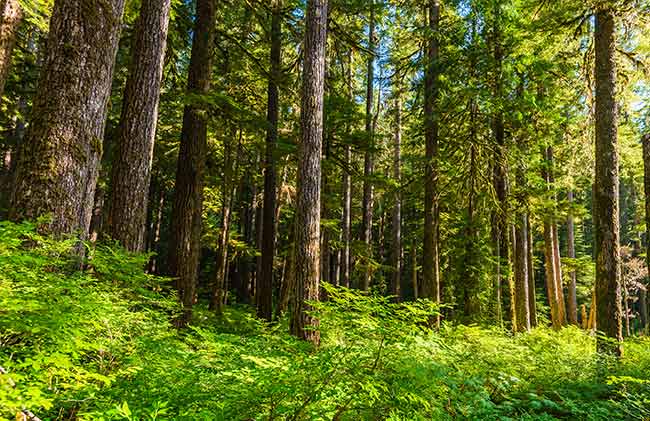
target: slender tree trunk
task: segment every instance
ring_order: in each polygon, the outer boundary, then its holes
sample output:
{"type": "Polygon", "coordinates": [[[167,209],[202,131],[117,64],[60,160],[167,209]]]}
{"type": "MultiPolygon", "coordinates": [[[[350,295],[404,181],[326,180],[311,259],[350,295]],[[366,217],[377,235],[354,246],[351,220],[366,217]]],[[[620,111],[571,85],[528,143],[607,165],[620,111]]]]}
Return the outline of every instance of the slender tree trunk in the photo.
{"type": "Polygon", "coordinates": [[[46,229],[55,234],[77,233],[83,239],[87,238],[92,212],[94,195],[99,171],[108,101],[125,0],[89,0],[82,3],[71,0],[56,0],[52,13],[47,52],[32,110],[31,122],[22,146],[10,217],[15,220],[36,218],[47,213],[52,217],[46,229]]]}
{"type": "Polygon", "coordinates": [[[611,341],[606,341],[599,337],[597,344],[599,352],[621,355],[622,329],[621,285],[621,263],[619,247],[619,172],[617,142],[616,66],[615,18],[612,9],[605,7],[596,11],[595,48],[595,79],[596,83],[595,108],[596,127],[595,132],[595,151],[594,210],[594,237],[596,269],[596,298],[597,314],[596,318],[598,327],[611,341]]]}
{"type": "Polygon", "coordinates": [[[567,323],[566,308],[566,303],[564,295],[564,291],[562,273],[560,252],[559,243],[559,236],[557,224],[553,222],[552,226],[553,232],[553,248],[555,263],[554,267],[555,271],[555,280],[556,284],[555,288],[557,295],[558,315],[560,322],[564,327],[567,323]]]}
{"type": "Polygon", "coordinates": [[[155,219],[152,222],[151,231],[151,241],[149,249],[157,254],[151,257],[149,264],[149,272],[154,274],[158,273],[159,247],[161,232],[163,212],[165,201],[165,193],[163,183],[159,186],[158,199],[156,205],[155,219]]]}
{"type": "Polygon", "coordinates": [[[518,215],[515,227],[515,242],[514,246],[515,250],[515,289],[516,293],[515,302],[517,329],[520,332],[530,330],[531,326],[529,300],[528,263],[527,264],[528,254],[528,236],[527,215],[522,212],[518,215]]]}
{"type": "Polygon", "coordinates": [[[267,119],[269,126],[267,132],[264,177],[264,215],[265,219],[263,224],[261,274],[258,286],[257,316],[268,321],[272,321],[273,293],[273,267],[275,252],[275,224],[276,200],[276,182],[275,151],[278,136],[279,96],[278,84],[281,76],[281,49],[282,45],[281,18],[282,4],[281,0],[272,0],[271,30],[271,50],[270,54],[271,72],[268,85],[267,119]]]}
{"type": "Polygon", "coordinates": [[[299,151],[298,193],[296,207],[296,254],[295,289],[291,320],[291,333],[316,345],[320,343],[319,320],[309,313],[311,309],[306,301],[317,301],[319,297],[320,235],[320,189],[323,117],[323,108],[327,23],[327,0],[308,0],[307,5],[304,51],[303,85],[301,111],[301,122],[302,140],[299,151]]]}
{"type": "MultiPolygon", "coordinates": [[[[200,254],[201,221],[203,194],[203,179],[207,146],[207,111],[204,104],[197,102],[185,105],[172,211],[171,227],[170,274],[177,278],[176,282],[184,308],[184,315],[178,324],[183,325],[190,321],[194,302],[200,254]]],[[[187,89],[188,93],[199,95],[209,93],[212,69],[212,50],[214,42],[216,13],[217,9],[215,0],[197,0],[195,26],[194,31],[187,89]]]]}
{"type": "Polygon", "coordinates": [[[531,327],[534,327],[538,325],[536,309],[536,292],[535,283],[534,264],[533,241],[533,231],[530,219],[530,212],[526,214],[528,230],[528,257],[527,261],[528,269],[528,285],[529,300],[528,298],[531,327]]]}
{"type": "MultiPolygon", "coordinates": [[[[375,45],[375,13],[374,9],[375,5],[374,0],[370,0],[370,19],[369,24],[368,47],[370,54],[368,59],[367,74],[366,106],[365,127],[366,133],[368,140],[368,144],[364,159],[364,175],[363,192],[362,215],[362,239],[366,248],[366,258],[372,260],[372,235],[373,213],[373,185],[370,179],[374,171],[374,140],[373,125],[374,81],[375,45]]],[[[362,290],[366,291],[370,289],[371,275],[370,262],[368,262],[364,272],[361,287],[362,290]]]]}
{"type": "Polygon", "coordinates": [[[16,36],[18,28],[22,20],[23,14],[22,9],[18,0],[0,0],[0,102],[4,93],[4,88],[10,72],[13,51],[16,41],[16,36]]]}
{"type": "MultiPolygon", "coordinates": [[[[345,167],[343,170],[343,176],[342,185],[343,191],[342,195],[343,201],[342,208],[342,243],[340,273],[340,285],[350,288],[350,270],[351,266],[350,253],[351,229],[351,185],[350,168],[352,164],[350,144],[344,145],[344,159],[345,167]]],[[[348,100],[352,103],[354,99],[353,78],[353,56],[351,50],[348,56],[347,80],[348,87],[348,100]]],[[[348,124],[345,131],[349,134],[350,128],[348,124]]]]}
{"type": "Polygon", "coordinates": [[[390,287],[390,294],[396,297],[397,302],[401,300],[401,281],[402,259],[401,224],[401,188],[399,187],[401,183],[401,147],[402,127],[401,110],[402,106],[401,97],[401,88],[397,87],[395,103],[395,112],[396,112],[394,145],[393,156],[393,177],[398,187],[395,193],[393,210],[392,215],[392,230],[391,253],[392,273],[390,287]]]}
{"type": "MultiPolygon", "coordinates": [[[[568,288],[568,322],[574,325],[578,325],[577,308],[576,279],[576,271],[572,268],[569,274],[570,276],[570,282],[568,288]]],[[[569,258],[574,260],[576,258],[575,249],[575,235],[573,211],[570,207],[567,218],[567,255],[569,258]]],[[[569,190],[567,195],[569,206],[572,206],[573,202],[573,191],[569,190]]],[[[576,262],[572,261],[572,265],[576,262]]]]}
{"type": "Polygon", "coordinates": [[[117,136],[117,150],[111,173],[110,222],[110,236],[121,243],[129,251],[144,251],[148,195],[158,112],[158,107],[168,27],[170,7],[170,0],[142,0],[140,8],[140,13],[136,26],[131,55],[132,59],[124,93],[120,123],[117,136]]]}
{"type": "Polygon", "coordinates": [[[414,296],[414,300],[418,300],[419,296],[418,274],[417,265],[417,246],[416,241],[414,238],[411,245],[411,280],[413,291],[414,296]]]}
{"type": "Polygon", "coordinates": [[[554,258],[554,243],[553,236],[554,232],[552,228],[551,222],[548,220],[544,222],[544,236],[545,268],[547,294],[551,315],[551,321],[554,328],[559,329],[562,325],[560,321],[559,314],[558,301],[556,287],[555,276],[556,272],[555,267],[556,262],[554,258]]]}
{"type": "MultiPolygon", "coordinates": [[[[642,138],[644,174],[645,211],[645,215],[646,233],[645,237],[646,245],[646,265],[650,275],[650,134],[646,134],[642,138]]],[[[648,279],[646,279],[644,283],[647,289],[640,291],[641,322],[641,326],[646,335],[648,331],[648,314],[647,297],[648,279]]]]}
{"type": "MultiPolygon", "coordinates": [[[[424,208],[425,216],[423,254],[423,296],[435,302],[440,303],[439,255],[438,232],[439,213],[438,204],[438,169],[437,165],[438,153],[438,117],[437,113],[438,91],[438,75],[439,45],[438,34],[440,15],[440,4],[438,0],[430,0],[428,4],[428,26],[431,34],[428,40],[426,52],[427,61],[425,71],[425,101],[424,105],[426,156],[425,179],[425,199],[424,208]]],[[[440,318],[438,317],[435,325],[439,326],[440,318]]]]}

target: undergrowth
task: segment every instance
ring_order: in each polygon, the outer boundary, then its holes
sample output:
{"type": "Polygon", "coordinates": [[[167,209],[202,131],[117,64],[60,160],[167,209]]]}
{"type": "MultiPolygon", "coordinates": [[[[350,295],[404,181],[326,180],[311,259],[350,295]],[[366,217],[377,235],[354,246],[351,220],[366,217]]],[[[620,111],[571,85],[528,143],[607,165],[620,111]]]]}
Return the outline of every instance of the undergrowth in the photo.
{"type": "Polygon", "coordinates": [[[354,291],[327,287],[329,301],[316,305],[321,321],[323,343],[318,350],[287,335],[286,321],[268,325],[256,320],[250,308],[233,306],[219,319],[199,305],[192,326],[179,332],[170,323],[180,312],[169,282],[141,271],[148,256],[127,254],[114,246],[102,245],[88,251],[82,272],[79,263],[69,252],[75,245],[70,241],[55,241],[37,234],[32,225],[1,222],[0,227],[0,368],[0,419],[13,419],[25,409],[45,420],[435,420],[459,419],[476,420],[605,420],[650,419],[650,341],[644,338],[627,340],[622,361],[603,360],[596,355],[594,338],[574,327],[555,332],[544,327],[512,338],[507,332],[482,327],[445,324],[438,333],[428,328],[436,310],[429,302],[393,304],[387,298],[366,296],[354,291]]]}

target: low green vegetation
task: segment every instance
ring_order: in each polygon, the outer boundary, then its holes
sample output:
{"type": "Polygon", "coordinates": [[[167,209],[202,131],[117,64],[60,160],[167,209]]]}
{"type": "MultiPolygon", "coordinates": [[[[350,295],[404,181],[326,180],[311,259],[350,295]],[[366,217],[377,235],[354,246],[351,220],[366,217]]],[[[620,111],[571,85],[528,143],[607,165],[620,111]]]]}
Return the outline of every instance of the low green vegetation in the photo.
{"type": "Polygon", "coordinates": [[[31,225],[2,222],[0,226],[0,362],[0,419],[16,419],[16,414],[27,409],[43,420],[439,420],[452,419],[497,420],[517,419],[617,420],[650,419],[650,341],[644,338],[626,340],[624,359],[609,361],[595,355],[595,338],[573,327],[556,332],[543,327],[514,337],[504,331],[480,327],[444,324],[438,333],[428,328],[436,309],[428,302],[392,304],[388,298],[367,296],[349,290],[326,287],[330,299],[318,305],[323,341],[318,350],[288,335],[285,320],[269,326],[259,322],[248,307],[230,306],[221,318],[199,306],[193,324],[179,332],[172,324],[180,309],[168,279],[147,275],[141,269],[148,256],[130,254],[105,245],[89,250],[83,271],[69,252],[73,243],[42,238],[31,225]]]}

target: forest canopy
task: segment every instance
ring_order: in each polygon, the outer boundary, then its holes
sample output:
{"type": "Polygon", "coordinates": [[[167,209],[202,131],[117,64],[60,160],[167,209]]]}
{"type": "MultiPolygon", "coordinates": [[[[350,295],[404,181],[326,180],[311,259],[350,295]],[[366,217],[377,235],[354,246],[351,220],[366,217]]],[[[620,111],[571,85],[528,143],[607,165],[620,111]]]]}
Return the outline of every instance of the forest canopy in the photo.
{"type": "Polygon", "coordinates": [[[243,0],[0,0],[0,418],[23,420],[124,419],[329,419],[333,420],[480,419],[649,419],[650,413],[648,270],[650,263],[650,0],[243,0]]]}

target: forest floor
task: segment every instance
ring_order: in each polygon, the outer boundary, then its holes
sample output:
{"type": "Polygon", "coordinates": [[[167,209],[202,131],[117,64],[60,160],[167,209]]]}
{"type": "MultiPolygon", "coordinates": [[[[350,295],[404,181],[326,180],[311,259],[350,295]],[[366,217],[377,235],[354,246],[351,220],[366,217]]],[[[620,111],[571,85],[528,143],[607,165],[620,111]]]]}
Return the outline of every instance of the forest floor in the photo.
{"type": "Polygon", "coordinates": [[[329,290],[331,300],[317,308],[321,318],[322,345],[317,349],[288,335],[286,321],[268,325],[257,320],[248,306],[230,306],[220,318],[198,305],[190,328],[178,332],[170,322],[179,311],[175,297],[169,292],[168,280],[145,275],[141,269],[147,256],[128,255],[113,247],[102,246],[89,253],[88,269],[81,273],[68,253],[71,242],[56,242],[37,235],[29,224],[16,225],[2,222],[0,226],[0,370],[0,419],[16,419],[16,413],[27,409],[43,420],[440,420],[454,419],[483,420],[606,420],[650,419],[650,340],[643,338],[626,340],[624,357],[618,362],[596,356],[594,337],[574,327],[555,332],[544,327],[514,337],[501,329],[444,324],[438,333],[425,327],[432,307],[426,303],[391,304],[381,297],[367,297],[350,290],[329,290]]]}

